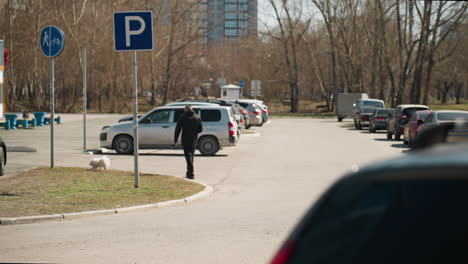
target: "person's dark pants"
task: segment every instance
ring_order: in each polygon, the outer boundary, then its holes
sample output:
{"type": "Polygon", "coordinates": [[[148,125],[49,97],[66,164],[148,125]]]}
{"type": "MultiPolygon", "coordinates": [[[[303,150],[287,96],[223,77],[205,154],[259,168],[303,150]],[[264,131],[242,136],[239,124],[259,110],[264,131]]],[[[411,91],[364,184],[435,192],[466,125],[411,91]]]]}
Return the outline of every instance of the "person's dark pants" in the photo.
{"type": "Polygon", "coordinates": [[[194,159],[194,154],[196,147],[196,146],[191,144],[189,145],[185,145],[183,146],[185,158],[186,159],[187,167],[186,177],[190,177],[188,178],[194,177],[194,169],[193,165],[194,159]]]}

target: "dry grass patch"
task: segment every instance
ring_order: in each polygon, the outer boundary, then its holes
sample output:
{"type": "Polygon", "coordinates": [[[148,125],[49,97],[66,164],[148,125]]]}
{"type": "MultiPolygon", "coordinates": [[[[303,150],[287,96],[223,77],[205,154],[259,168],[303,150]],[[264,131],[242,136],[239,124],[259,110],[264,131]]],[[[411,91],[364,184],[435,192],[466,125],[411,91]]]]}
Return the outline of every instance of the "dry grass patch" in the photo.
{"type": "Polygon", "coordinates": [[[31,170],[10,178],[0,179],[0,217],[32,216],[36,215],[77,212],[101,209],[108,209],[160,202],[187,197],[203,190],[205,186],[174,177],[151,174],[140,174],[140,187],[137,189],[133,187],[134,181],[133,172],[110,170],[106,172],[94,171],[82,168],[72,168],[58,167],[53,169],[47,168],[39,168],[31,170]]]}

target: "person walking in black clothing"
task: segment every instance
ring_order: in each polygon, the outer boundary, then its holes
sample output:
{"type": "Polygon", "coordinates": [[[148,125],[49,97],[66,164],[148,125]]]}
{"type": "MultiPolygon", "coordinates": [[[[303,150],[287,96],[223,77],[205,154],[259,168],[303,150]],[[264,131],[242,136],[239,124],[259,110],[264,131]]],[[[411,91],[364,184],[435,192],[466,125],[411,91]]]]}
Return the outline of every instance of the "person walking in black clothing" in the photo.
{"type": "Polygon", "coordinates": [[[186,178],[190,179],[194,179],[194,169],[193,164],[194,158],[194,154],[197,144],[198,134],[202,132],[203,129],[202,124],[200,117],[196,114],[190,105],[187,105],[184,112],[178,121],[175,131],[174,146],[176,145],[181,131],[182,129],[182,143],[187,166],[186,178]]]}

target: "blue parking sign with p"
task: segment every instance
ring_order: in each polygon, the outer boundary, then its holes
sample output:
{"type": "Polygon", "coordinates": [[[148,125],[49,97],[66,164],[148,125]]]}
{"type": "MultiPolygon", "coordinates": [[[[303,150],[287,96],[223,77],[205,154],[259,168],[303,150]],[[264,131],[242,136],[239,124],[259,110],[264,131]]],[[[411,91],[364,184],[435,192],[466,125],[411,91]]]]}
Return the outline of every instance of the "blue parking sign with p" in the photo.
{"type": "Polygon", "coordinates": [[[152,12],[148,11],[140,11],[136,12],[114,12],[114,49],[117,51],[138,51],[153,50],[153,35],[152,12]]]}

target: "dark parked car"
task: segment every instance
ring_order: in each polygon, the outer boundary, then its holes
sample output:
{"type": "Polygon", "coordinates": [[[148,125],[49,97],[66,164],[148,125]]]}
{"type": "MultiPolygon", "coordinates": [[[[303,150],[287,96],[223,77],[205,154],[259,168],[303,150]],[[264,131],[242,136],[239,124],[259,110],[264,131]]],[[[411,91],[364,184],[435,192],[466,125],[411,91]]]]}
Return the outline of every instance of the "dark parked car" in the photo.
{"type": "Polygon", "coordinates": [[[343,178],[333,185],[315,204],[305,215],[292,232],[271,262],[273,264],[294,264],[298,263],[331,264],[343,263],[364,264],[468,263],[468,252],[465,247],[468,243],[468,212],[465,208],[468,203],[468,144],[456,146],[444,146],[432,151],[406,155],[400,158],[369,166],[343,178]]]}
{"type": "Polygon", "coordinates": [[[379,99],[358,99],[353,105],[355,109],[355,113],[353,119],[355,128],[360,129],[358,126],[358,119],[362,111],[362,109],[367,108],[373,107],[374,108],[384,108],[385,106],[384,101],[379,99]]]}
{"type": "Polygon", "coordinates": [[[377,109],[378,108],[372,107],[364,107],[366,108],[362,108],[359,114],[359,115],[356,116],[357,128],[357,129],[361,129],[365,126],[369,126],[371,117],[373,116],[377,109]]]}
{"type": "Polygon", "coordinates": [[[378,130],[385,130],[387,126],[387,122],[388,116],[389,114],[393,114],[394,110],[393,108],[377,108],[375,113],[374,113],[370,119],[369,130],[369,132],[374,133],[378,130]]]}
{"type": "Polygon", "coordinates": [[[400,140],[401,136],[404,132],[404,127],[408,122],[409,119],[414,112],[424,110],[429,110],[429,107],[424,105],[412,105],[408,104],[406,105],[398,105],[395,109],[394,114],[390,115],[387,125],[387,139],[392,139],[393,135],[395,135],[395,140],[400,140]]]}
{"type": "Polygon", "coordinates": [[[3,176],[4,174],[4,170],[6,165],[7,159],[7,150],[6,145],[1,137],[0,138],[0,176],[3,176]]]}
{"type": "Polygon", "coordinates": [[[411,117],[409,121],[404,127],[404,144],[409,144],[410,148],[413,143],[413,142],[417,135],[417,130],[419,126],[423,123],[423,120],[432,112],[429,110],[424,110],[422,111],[416,111],[411,117]]]}

